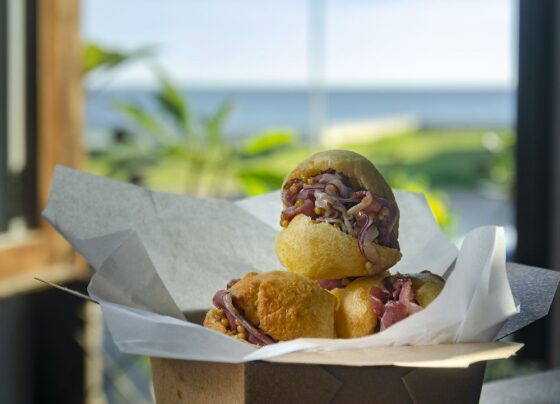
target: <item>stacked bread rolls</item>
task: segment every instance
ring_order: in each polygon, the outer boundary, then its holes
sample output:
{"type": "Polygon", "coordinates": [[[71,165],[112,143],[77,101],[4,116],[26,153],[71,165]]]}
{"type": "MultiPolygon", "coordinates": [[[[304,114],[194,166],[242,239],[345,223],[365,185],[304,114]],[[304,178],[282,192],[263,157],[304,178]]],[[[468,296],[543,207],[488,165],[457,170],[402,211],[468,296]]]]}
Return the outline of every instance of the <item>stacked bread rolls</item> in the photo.
{"type": "Polygon", "coordinates": [[[289,270],[248,274],[240,280],[235,280],[224,290],[217,292],[214,298],[215,309],[208,312],[203,325],[259,346],[300,337],[341,338],[356,338],[379,332],[427,306],[436,298],[444,285],[444,279],[427,271],[410,275],[391,275],[389,271],[401,258],[398,236],[400,212],[391,188],[373,164],[363,156],[349,151],[334,150],[317,153],[300,163],[284,180],[281,191],[284,208],[280,218],[282,228],[276,239],[276,252],[280,262],[289,270]]]}

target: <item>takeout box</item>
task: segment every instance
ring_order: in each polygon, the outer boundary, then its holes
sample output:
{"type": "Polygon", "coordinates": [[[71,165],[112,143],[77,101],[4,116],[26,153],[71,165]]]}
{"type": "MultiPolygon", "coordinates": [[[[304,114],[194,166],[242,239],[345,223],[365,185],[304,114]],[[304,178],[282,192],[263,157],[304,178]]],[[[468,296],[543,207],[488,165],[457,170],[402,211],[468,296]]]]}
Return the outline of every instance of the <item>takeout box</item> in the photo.
{"type": "Polygon", "coordinates": [[[277,218],[281,209],[279,195],[275,193],[236,202],[193,198],[156,192],[58,167],[44,216],[97,270],[88,287],[89,295],[100,304],[109,330],[117,346],[126,353],[147,355],[152,358],[156,396],[159,403],[228,401],[239,402],[365,402],[380,400],[388,402],[475,402],[480,392],[485,361],[512,356],[522,345],[495,341],[547,314],[560,278],[560,273],[511,264],[506,271],[503,229],[489,226],[476,229],[465,238],[460,250],[440,231],[422,195],[399,191],[395,193],[401,212],[400,241],[403,258],[393,269],[406,273],[428,269],[447,278],[446,285],[437,299],[425,309],[377,334],[355,339],[301,339],[277,343],[259,349],[235,339],[200,326],[200,314],[209,308],[213,293],[229,281],[248,272],[281,268],[274,253],[274,240],[278,229],[277,218]]]}
{"type": "MultiPolygon", "coordinates": [[[[516,353],[523,345],[516,343],[497,341],[491,342],[372,348],[359,350],[293,353],[274,358],[267,362],[259,361],[236,364],[156,358],[151,359],[154,387],[157,403],[166,404],[221,402],[258,403],[367,403],[372,402],[395,403],[478,403],[487,360],[507,358],[516,353]]],[[[557,272],[508,263],[507,272],[514,296],[519,296],[518,302],[529,310],[521,312],[504,324],[496,338],[501,339],[545,315],[549,309],[547,305],[538,307],[533,304],[533,297],[526,294],[527,285],[543,285],[547,296],[556,289],[560,277],[557,272]]]]}
{"type": "Polygon", "coordinates": [[[329,365],[325,366],[298,364],[275,364],[264,362],[253,362],[242,364],[220,364],[204,362],[151,359],[155,394],[157,404],[194,403],[265,403],[270,404],[301,403],[476,403],[479,399],[485,367],[483,362],[467,368],[442,369],[438,368],[413,368],[382,366],[358,367],[329,365]]]}

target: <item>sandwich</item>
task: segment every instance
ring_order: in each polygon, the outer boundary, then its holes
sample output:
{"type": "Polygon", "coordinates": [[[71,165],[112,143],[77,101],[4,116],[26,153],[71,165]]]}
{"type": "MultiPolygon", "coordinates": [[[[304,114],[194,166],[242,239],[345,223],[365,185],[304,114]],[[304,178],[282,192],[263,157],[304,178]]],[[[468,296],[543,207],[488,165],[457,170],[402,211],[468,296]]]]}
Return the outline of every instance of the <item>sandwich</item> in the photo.
{"type": "Polygon", "coordinates": [[[391,275],[387,273],[373,276],[357,278],[343,287],[332,289],[331,293],[337,297],[338,302],[335,315],[335,327],[338,338],[353,338],[366,336],[383,330],[428,306],[439,294],[444,286],[445,282],[443,278],[428,271],[424,271],[417,274],[404,274],[391,275]]]}
{"type": "Polygon", "coordinates": [[[275,249],[280,261],[289,271],[252,272],[229,283],[225,289],[217,292],[213,299],[214,308],[205,315],[204,326],[258,346],[304,337],[313,338],[356,338],[379,332],[428,306],[440,294],[445,282],[441,277],[428,271],[406,275],[391,275],[388,269],[395,265],[401,257],[398,235],[400,213],[392,190],[374,165],[363,156],[350,151],[334,150],[317,153],[300,163],[285,179],[282,186],[282,200],[284,205],[280,221],[282,229],[277,235],[275,249]]]}
{"type": "Polygon", "coordinates": [[[280,221],[282,228],[277,237],[275,246],[280,262],[289,270],[316,280],[338,280],[350,277],[369,276],[382,273],[399,261],[401,256],[398,240],[399,210],[391,188],[373,164],[363,156],[349,151],[333,150],[316,153],[302,162],[286,177],[282,186],[282,199],[284,206],[280,221]]]}
{"type": "Polygon", "coordinates": [[[337,301],[335,296],[304,276],[286,271],[273,271],[258,273],[252,271],[239,280],[230,281],[225,290],[218,291],[213,298],[214,308],[207,313],[203,325],[212,329],[258,346],[261,346],[302,337],[325,338],[335,338],[334,318],[337,301]]]}

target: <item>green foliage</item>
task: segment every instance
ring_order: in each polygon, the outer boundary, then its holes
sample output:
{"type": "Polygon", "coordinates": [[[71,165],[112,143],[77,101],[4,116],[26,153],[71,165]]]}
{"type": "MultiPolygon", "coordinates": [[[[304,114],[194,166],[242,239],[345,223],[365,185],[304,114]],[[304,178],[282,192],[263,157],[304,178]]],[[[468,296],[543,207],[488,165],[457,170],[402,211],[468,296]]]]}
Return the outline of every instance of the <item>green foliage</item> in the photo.
{"type": "Polygon", "coordinates": [[[183,177],[185,192],[196,195],[224,196],[242,191],[246,194],[252,195],[268,191],[279,187],[284,176],[273,170],[263,170],[254,164],[256,158],[273,154],[295,144],[297,138],[293,132],[285,130],[269,131],[253,135],[241,144],[228,139],[224,135],[225,126],[234,106],[231,100],[224,101],[215,111],[204,117],[198,117],[192,112],[187,98],[182,95],[178,88],[162,70],[157,70],[158,87],[154,95],[155,104],[159,107],[157,112],[149,111],[137,104],[126,101],[116,101],[111,105],[137,129],[134,138],[111,149],[106,161],[108,165],[108,174],[129,178],[144,178],[150,170],[161,164],[163,160],[174,160],[183,166],[186,173],[183,177]]]}
{"type": "Polygon", "coordinates": [[[159,89],[156,93],[155,97],[162,111],[176,124],[178,129],[185,138],[191,135],[190,120],[193,119],[187,101],[182,96],[180,92],[173,84],[169,78],[160,69],[157,73],[159,84],[159,89]]]}
{"type": "MultiPolygon", "coordinates": [[[[444,228],[452,232],[454,219],[449,213],[447,200],[443,192],[436,190],[451,187],[493,186],[501,188],[508,192],[511,188],[514,136],[509,132],[497,132],[498,137],[503,140],[503,147],[490,152],[482,140],[487,130],[441,130],[399,135],[388,142],[384,140],[347,148],[361,153],[375,162],[392,185],[398,188],[411,189],[424,192],[432,190],[441,203],[431,203],[435,215],[444,228]],[[506,178],[493,174],[497,171],[510,172],[506,178]],[[412,157],[412,151],[415,147],[420,157],[412,157]],[[442,141],[447,145],[448,153],[441,146],[442,141]]],[[[242,192],[251,195],[275,189],[291,168],[314,151],[298,144],[296,136],[287,131],[275,130],[263,132],[237,143],[223,140],[228,144],[227,149],[234,152],[233,156],[228,157],[227,170],[222,176],[228,178],[226,187],[219,185],[227,195],[238,195],[242,192]]],[[[150,186],[171,191],[177,191],[177,183],[193,183],[192,170],[189,161],[199,160],[198,165],[203,164],[210,148],[191,148],[189,157],[183,144],[175,143],[175,147],[167,146],[160,160],[146,172],[146,178],[150,186]]],[[[97,173],[107,172],[103,168],[107,163],[105,159],[98,157],[92,162],[97,173]]],[[[206,190],[215,186],[216,181],[209,182],[207,178],[201,182],[207,182],[206,190]]]]}
{"type": "MultiPolygon", "coordinates": [[[[206,116],[196,116],[188,100],[163,70],[157,68],[153,71],[159,85],[152,98],[157,110],[149,110],[138,104],[120,99],[111,105],[136,128],[134,136],[112,147],[106,156],[97,157],[93,163],[97,170],[106,167],[102,172],[122,178],[142,178],[155,183],[149,185],[174,190],[178,181],[182,181],[186,192],[197,194],[210,194],[218,196],[246,194],[253,195],[277,188],[288,171],[313,151],[298,145],[297,134],[285,129],[276,129],[260,132],[241,141],[226,138],[224,134],[227,122],[234,108],[234,103],[227,99],[214,111],[206,116]]],[[[430,191],[445,187],[476,187],[489,184],[509,193],[514,179],[513,160],[514,134],[508,131],[491,132],[479,129],[425,130],[388,137],[367,144],[351,145],[345,148],[361,153],[373,161],[395,187],[425,192],[436,217],[445,229],[452,229],[454,220],[449,213],[445,195],[440,191],[430,191]]],[[[129,52],[103,48],[95,43],[85,45],[84,74],[99,69],[110,70],[130,61],[151,56],[153,48],[142,48],[129,52]]]]}
{"type": "Polygon", "coordinates": [[[233,110],[234,106],[233,102],[230,100],[225,100],[221,105],[215,112],[205,119],[205,126],[207,133],[209,143],[214,147],[224,142],[223,133],[225,123],[227,119],[230,115],[233,110]]]}
{"type": "Polygon", "coordinates": [[[487,362],[484,378],[484,383],[498,380],[512,378],[530,374],[545,370],[544,363],[529,361],[518,362],[513,358],[507,358],[509,359],[492,360],[487,362]]]}
{"type": "Polygon", "coordinates": [[[142,108],[135,104],[127,101],[116,101],[111,104],[112,106],[136,126],[142,129],[142,133],[148,133],[158,144],[163,145],[168,141],[167,131],[160,121],[142,108]]]}
{"type": "Polygon", "coordinates": [[[411,176],[402,171],[395,170],[387,173],[387,178],[392,188],[405,190],[422,193],[424,194],[429,205],[436,220],[443,230],[450,235],[454,235],[454,230],[456,223],[456,218],[450,210],[449,205],[449,201],[445,192],[432,188],[429,179],[424,175],[411,176]]]}
{"type": "Polygon", "coordinates": [[[492,157],[490,165],[490,177],[489,181],[502,189],[503,193],[510,194],[514,188],[512,186],[515,182],[515,161],[514,157],[515,137],[512,132],[501,136],[494,132],[486,132],[482,138],[482,144],[488,151],[492,153],[492,157]]]}
{"type": "Polygon", "coordinates": [[[265,155],[283,148],[293,145],[295,141],[296,137],[295,133],[288,129],[277,129],[267,131],[250,137],[245,141],[242,152],[244,156],[253,157],[265,155]]]}
{"type": "MultiPolygon", "coordinates": [[[[112,107],[130,122],[136,129],[133,136],[114,144],[105,155],[96,157],[94,165],[98,168],[104,166],[103,174],[127,180],[143,181],[151,170],[161,165],[163,161],[175,161],[184,168],[183,180],[186,192],[197,194],[210,193],[220,195],[240,189],[249,194],[253,194],[275,188],[281,181],[282,176],[273,170],[267,172],[256,168],[250,160],[266,155],[270,155],[296,142],[296,136],[292,132],[279,130],[254,135],[241,145],[224,137],[225,126],[234,108],[232,100],[225,100],[213,113],[203,117],[195,116],[187,99],[162,69],[155,68],[154,73],[159,85],[152,99],[158,107],[158,112],[153,112],[131,101],[117,100],[112,103],[112,107]]],[[[85,43],[82,72],[84,76],[94,71],[111,70],[131,61],[153,56],[153,47],[144,47],[128,52],[106,48],[94,43],[85,43]]],[[[174,170],[174,180],[178,176],[174,170]]]]}
{"type": "Polygon", "coordinates": [[[284,179],[284,175],[265,169],[252,169],[239,170],[238,175],[240,180],[245,194],[251,196],[262,194],[280,188],[284,179]]]}
{"type": "Polygon", "coordinates": [[[102,68],[109,69],[114,68],[130,61],[141,58],[145,58],[153,55],[153,47],[143,47],[129,52],[125,52],[112,49],[108,49],[94,43],[86,43],[84,46],[84,54],[82,62],[82,73],[85,75],[102,68]]]}
{"type": "Polygon", "coordinates": [[[512,176],[514,134],[509,131],[501,131],[489,132],[483,129],[440,129],[438,130],[424,130],[417,133],[407,133],[378,140],[367,144],[351,145],[345,148],[361,153],[373,161],[384,172],[399,170],[414,178],[420,174],[430,179],[430,185],[437,188],[450,187],[477,187],[488,184],[497,185],[505,189],[511,188],[512,176]]]}
{"type": "Polygon", "coordinates": [[[156,164],[158,160],[158,156],[149,146],[133,140],[129,140],[122,143],[117,144],[112,147],[111,153],[107,154],[105,161],[106,167],[105,175],[134,183],[139,183],[148,169],[156,164]]]}

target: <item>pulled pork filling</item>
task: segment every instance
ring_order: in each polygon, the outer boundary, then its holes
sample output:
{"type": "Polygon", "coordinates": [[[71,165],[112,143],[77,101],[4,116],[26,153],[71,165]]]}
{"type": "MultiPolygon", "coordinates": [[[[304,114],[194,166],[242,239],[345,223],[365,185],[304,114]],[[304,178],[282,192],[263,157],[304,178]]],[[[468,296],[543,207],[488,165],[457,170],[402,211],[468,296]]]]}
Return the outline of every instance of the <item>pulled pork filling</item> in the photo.
{"type": "Polygon", "coordinates": [[[290,221],[299,214],[304,214],[319,222],[325,222],[337,226],[340,230],[357,238],[361,253],[368,262],[376,263],[378,257],[373,243],[392,248],[399,249],[395,225],[399,217],[397,205],[366,190],[354,188],[347,177],[333,169],[329,169],[317,175],[304,179],[295,178],[287,182],[283,188],[282,195],[283,202],[286,207],[281,214],[281,225],[286,228],[290,221]]]}
{"type": "MultiPolygon", "coordinates": [[[[237,308],[228,290],[220,290],[213,296],[213,303],[216,309],[213,314],[221,318],[221,323],[226,327],[228,335],[234,336],[240,339],[245,340],[255,345],[262,346],[275,343],[274,339],[264,333],[254,326],[245,318],[241,309],[237,308]]],[[[235,283],[235,280],[228,283],[228,288],[235,283]]]]}
{"type": "Polygon", "coordinates": [[[384,284],[385,288],[374,286],[370,289],[369,298],[373,310],[381,321],[378,322],[379,332],[411,315],[423,309],[416,301],[411,279],[405,279],[394,276],[390,276],[384,279],[384,284]]]}

